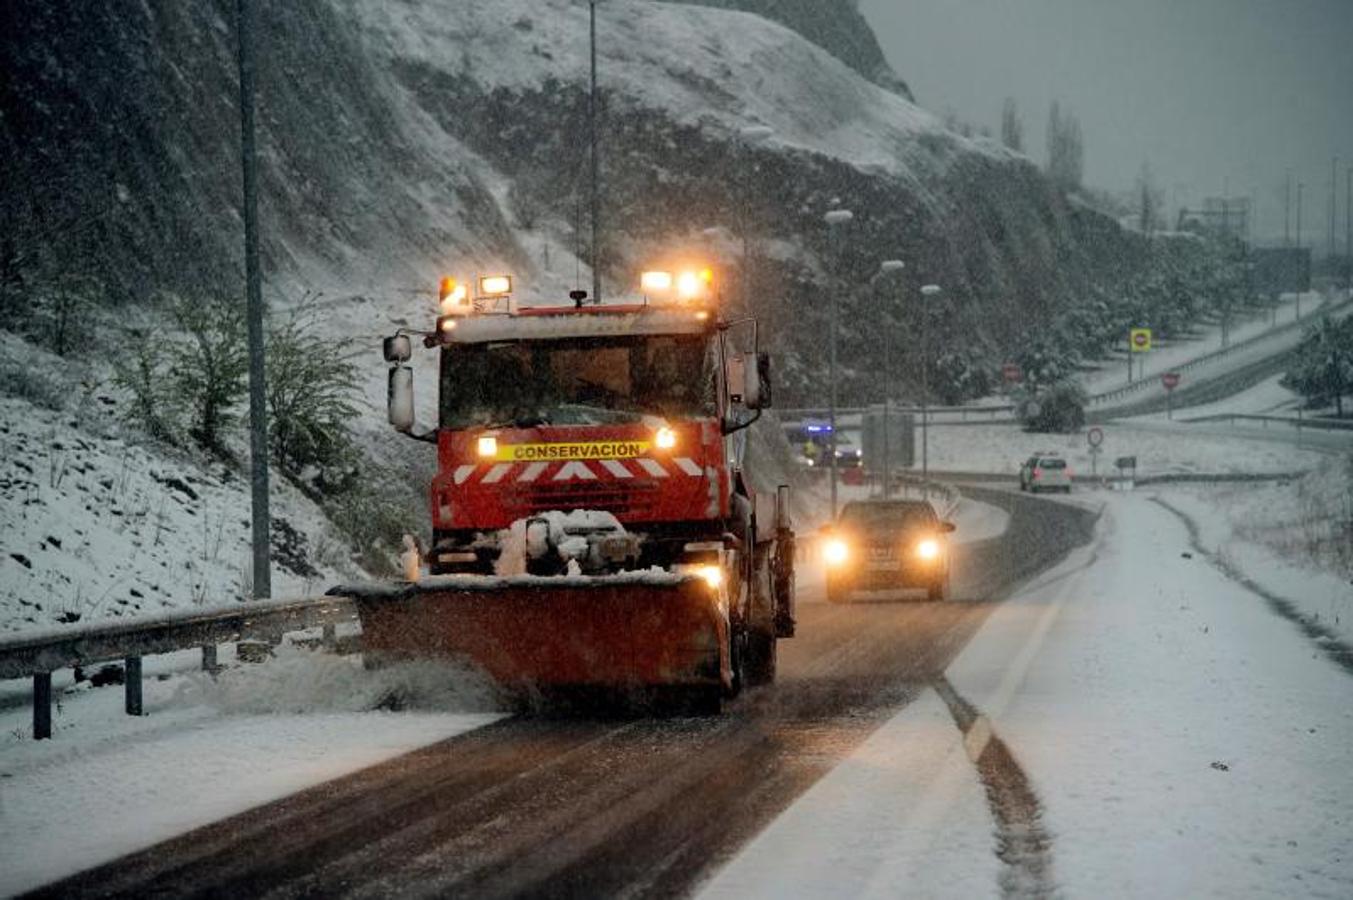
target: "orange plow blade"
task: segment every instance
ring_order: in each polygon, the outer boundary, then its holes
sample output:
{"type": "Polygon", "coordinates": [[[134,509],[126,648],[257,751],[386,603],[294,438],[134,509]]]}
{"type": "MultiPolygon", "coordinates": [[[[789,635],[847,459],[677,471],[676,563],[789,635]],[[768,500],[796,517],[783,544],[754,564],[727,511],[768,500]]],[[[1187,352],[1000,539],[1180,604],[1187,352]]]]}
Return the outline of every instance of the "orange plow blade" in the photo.
{"type": "Polygon", "coordinates": [[[431,577],[421,582],[336,588],[329,593],[350,597],[358,606],[364,652],[380,658],[445,658],[470,661],[508,689],[708,687],[728,688],[732,681],[727,599],[699,576],[636,573],[588,578],[481,578],[469,576],[431,577]]]}

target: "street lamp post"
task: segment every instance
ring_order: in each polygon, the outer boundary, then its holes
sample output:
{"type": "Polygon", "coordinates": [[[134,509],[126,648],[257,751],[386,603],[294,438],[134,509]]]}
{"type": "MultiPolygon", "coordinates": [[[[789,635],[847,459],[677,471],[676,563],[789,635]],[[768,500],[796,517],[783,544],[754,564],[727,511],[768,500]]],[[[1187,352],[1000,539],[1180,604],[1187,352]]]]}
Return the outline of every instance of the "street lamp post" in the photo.
{"type": "Polygon", "coordinates": [[[744,308],[750,310],[751,283],[750,274],[750,233],[751,181],[752,169],[751,148],[768,140],[774,134],[773,129],[766,126],[754,125],[743,127],[739,132],[739,141],[742,175],[742,198],[741,225],[742,253],[741,257],[742,273],[742,292],[744,308]]]}
{"type": "Polygon", "coordinates": [[[922,424],[922,467],[923,479],[928,479],[928,366],[929,354],[928,331],[929,305],[925,299],[939,295],[943,289],[937,284],[928,284],[921,287],[920,293],[923,299],[921,305],[922,333],[922,424]]]}
{"type": "Polygon", "coordinates": [[[599,112],[597,62],[597,0],[589,0],[590,75],[590,88],[588,98],[588,111],[590,158],[590,196],[591,258],[593,281],[592,302],[600,304],[602,297],[602,283],[599,240],[600,230],[600,166],[598,140],[598,118],[599,112]]]}
{"type": "MultiPolygon", "coordinates": [[[[891,351],[893,336],[889,330],[884,328],[884,354],[883,377],[884,398],[883,419],[883,496],[886,500],[891,494],[891,439],[890,410],[892,391],[892,381],[891,377],[892,367],[891,351]]],[[[894,259],[882,261],[877,278],[900,274],[906,267],[903,261],[894,259]]]]}
{"type": "MultiPolygon", "coordinates": [[[[833,287],[830,307],[829,425],[830,429],[829,450],[831,509],[831,519],[835,520],[838,506],[837,463],[837,427],[836,416],[837,394],[837,356],[839,292],[845,282],[842,277],[842,284],[833,287]]],[[[853,220],[853,214],[850,210],[838,209],[827,212],[824,217],[833,239],[833,247],[837,265],[842,267],[842,236],[845,226],[853,220]]]]}

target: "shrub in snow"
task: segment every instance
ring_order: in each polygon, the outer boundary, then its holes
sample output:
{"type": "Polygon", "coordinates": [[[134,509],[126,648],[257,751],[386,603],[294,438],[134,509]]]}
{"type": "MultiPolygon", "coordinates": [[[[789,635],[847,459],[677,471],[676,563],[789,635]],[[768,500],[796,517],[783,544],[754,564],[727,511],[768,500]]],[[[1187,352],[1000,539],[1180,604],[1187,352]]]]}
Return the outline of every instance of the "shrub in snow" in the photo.
{"type": "Polygon", "coordinates": [[[427,517],[420,498],[410,493],[406,486],[393,484],[387,474],[361,464],[347,489],[324,500],[322,506],[329,519],[348,540],[354,562],[373,576],[392,577],[400,572],[398,556],[403,544],[403,538],[412,526],[421,526],[427,517]]]}
{"type": "Polygon", "coordinates": [[[1040,391],[1018,391],[1014,397],[1016,407],[1025,431],[1044,433],[1068,433],[1081,429],[1085,423],[1084,407],[1087,399],[1084,389],[1074,381],[1066,380],[1054,384],[1040,391]]]}
{"type": "Polygon", "coordinates": [[[352,341],[326,341],[315,337],[316,310],[302,306],[300,311],[272,324],[268,332],[266,355],[270,456],[279,469],[311,492],[332,493],[343,490],[356,474],[357,454],[353,446],[350,425],[360,414],[355,402],[360,388],[352,341]]]}
{"type": "Polygon", "coordinates": [[[1339,417],[1343,415],[1343,398],[1353,387],[1353,319],[1335,320],[1325,317],[1308,328],[1294,356],[1294,363],[1282,380],[1282,385],[1300,393],[1311,407],[1323,407],[1333,404],[1339,417]]]}
{"type": "Polygon", "coordinates": [[[128,423],[140,428],[154,440],[169,444],[177,443],[182,397],[165,375],[168,365],[168,346],[160,333],[153,331],[131,331],[122,351],[114,355],[113,384],[131,394],[131,405],[122,415],[128,423]]]}
{"type": "Polygon", "coordinates": [[[169,353],[169,371],[176,391],[187,405],[190,418],[189,434],[200,447],[225,456],[224,434],[235,421],[235,409],[247,390],[248,352],[243,311],[238,303],[171,297],[170,314],[185,336],[173,343],[169,353]]]}

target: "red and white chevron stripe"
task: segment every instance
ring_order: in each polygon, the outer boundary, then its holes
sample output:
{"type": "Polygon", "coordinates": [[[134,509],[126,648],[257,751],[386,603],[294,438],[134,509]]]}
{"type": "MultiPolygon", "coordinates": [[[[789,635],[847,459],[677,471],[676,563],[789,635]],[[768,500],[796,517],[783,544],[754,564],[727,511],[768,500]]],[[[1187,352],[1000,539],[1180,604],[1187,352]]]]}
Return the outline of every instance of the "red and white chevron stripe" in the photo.
{"type": "Polygon", "coordinates": [[[466,484],[530,483],[540,481],[565,482],[570,481],[625,480],[640,478],[660,479],[671,477],[704,477],[705,471],[693,460],[686,457],[677,457],[662,461],[651,458],[640,458],[625,460],[605,460],[553,462],[466,464],[456,467],[453,473],[454,483],[458,486],[466,484]]]}

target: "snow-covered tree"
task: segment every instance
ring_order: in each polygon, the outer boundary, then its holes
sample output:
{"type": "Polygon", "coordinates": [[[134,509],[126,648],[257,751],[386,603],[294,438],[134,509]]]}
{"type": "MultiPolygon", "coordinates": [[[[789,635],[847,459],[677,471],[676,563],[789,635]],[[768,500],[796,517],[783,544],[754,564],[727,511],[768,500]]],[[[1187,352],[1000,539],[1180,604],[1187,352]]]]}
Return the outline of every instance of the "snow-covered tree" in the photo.
{"type": "Polygon", "coordinates": [[[1013,97],[1005,97],[1001,117],[1001,140],[1006,147],[1017,152],[1022,152],[1024,148],[1023,129],[1023,123],[1018,113],[1016,103],[1013,97]]]}
{"type": "Polygon", "coordinates": [[[1071,112],[1062,110],[1059,102],[1054,100],[1050,108],[1047,130],[1048,175],[1063,191],[1070,192],[1079,189],[1083,180],[1084,150],[1081,128],[1077,117],[1071,112]]]}

